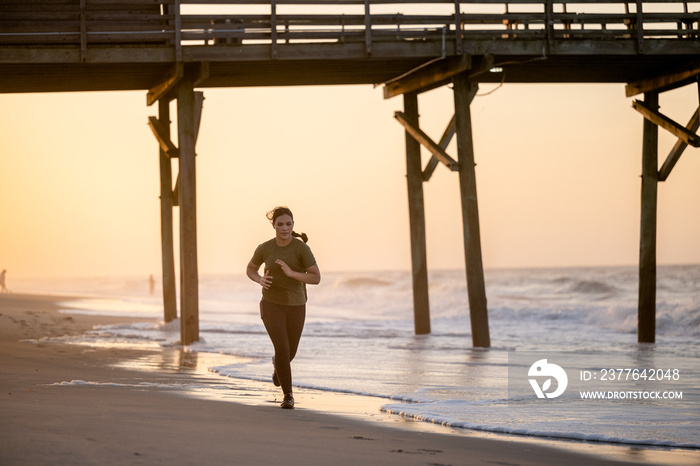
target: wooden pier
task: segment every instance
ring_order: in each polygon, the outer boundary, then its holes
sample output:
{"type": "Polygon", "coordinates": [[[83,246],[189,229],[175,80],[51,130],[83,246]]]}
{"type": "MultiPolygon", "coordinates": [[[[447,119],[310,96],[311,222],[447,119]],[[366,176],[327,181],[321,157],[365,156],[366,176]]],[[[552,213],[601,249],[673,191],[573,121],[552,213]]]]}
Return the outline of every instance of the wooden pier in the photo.
{"type": "Polygon", "coordinates": [[[385,99],[403,95],[404,107],[395,117],[405,129],[408,195],[410,220],[416,333],[430,333],[423,185],[440,163],[459,176],[463,218],[465,260],[474,346],[489,347],[490,340],[481,248],[470,104],[480,83],[625,83],[627,96],[644,95],[634,106],[644,121],[638,341],[655,341],[656,239],[657,183],[664,181],[687,146],[700,147],[698,109],[687,124],[679,124],[658,112],[658,94],[686,85],[698,85],[700,98],[700,3],[671,1],[511,0],[403,0],[0,0],[0,93],[130,90],[145,90],[147,106],[158,104],[158,116],[148,119],[160,148],[164,307],[166,321],[177,317],[172,208],[180,208],[180,307],[182,344],[199,340],[195,150],[203,99],[202,89],[221,87],[362,84],[383,86],[385,99]],[[444,85],[454,85],[454,117],[437,143],[420,128],[418,105],[420,94],[444,85]],[[679,140],[659,170],[657,128],[672,132],[679,140]],[[178,146],[171,141],[169,104],[177,100],[178,146]],[[457,140],[456,158],[444,151],[454,136],[457,140]],[[433,156],[425,168],[421,166],[421,146],[433,156]],[[170,158],[180,161],[176,179],[171,172],[170,158]]]}

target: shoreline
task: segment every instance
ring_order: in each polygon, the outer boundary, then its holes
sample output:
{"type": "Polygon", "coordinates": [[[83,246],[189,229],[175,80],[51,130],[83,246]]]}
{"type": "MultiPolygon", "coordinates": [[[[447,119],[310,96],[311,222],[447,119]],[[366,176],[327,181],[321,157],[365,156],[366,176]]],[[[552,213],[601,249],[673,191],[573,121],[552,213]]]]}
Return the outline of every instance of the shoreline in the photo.
{"type": "Polygon", "coordinates": [[[459,463],[496,461],[523,464],[557,464],[569,461],[603,464],[626,462],[649,464],[696,464],[700,452],[658,448],[546,439],[485,433],[446,427],[379,412],[378,407],[388,401],[383,399],[295,388],[298,408],[287,414],[273,401],[279,390],[270,383],[227,378],[206,371],[214,358],[228,359],[232,356],[189,352],[171,348],[150,350],[48,343],[41,338],[81,334],[97,325],[152,320],[102,316],[60,314],[58,303],[67,297],[11,294],[0,296],[0,370],[3,389],[0,410],[7,428],[0,435],[0,461],[4,464],[89,464],[131,461],[136,462],[183,464],[189,461],[207,463],[239,458],[247,464],[267,464],[292,451],[297,455],[289,464],[319,464],[346,458],[342,463],[391,464],[459,463]],[[191,451],[187,445],[199,442],[204,451],[191,451]]]}
{"type": "MultiPolygon", "coordinates": [[[[380,411],[380,407],[393,401],[386,398],[350,393],[328,391],[294,386],[297,409],[305,410],[376,424],[384,427],[401,429],[416,433],[431,433],[469,438],[491,439],[501,442],[514,442],[561,449],[618,461],[631,461],[636,464],[695,465],[700,459],[700,451],[690,448],[584,440],[500,433],[448,426],[380,411]]],[[[236,362],[233,356],[200,352],[195,355],[187,353],[188,365],[192,375],[204,379],[215,387],[207,389],[201,386],[183,389],[181,395],[209,400],[238,403],[254,406],[278,406],[282,400],[279,388],[273,386],[271,382],[227,377],[208,371],[207,367],[236,362]],[[231,386],[233,392],[221,390],[220,386],[231,386]]],[[[148,355],[119,365],[138,371],[145,371],[156,365],[162,370],[169,371],[180,370],[174,362],[179,358],[175,355],[165,358],[161,355],[148,355]],[[162,359],[169,359],[165,364],[162,359]]],[[[174,354],[180,350],[171,350],[174,354]]]]}

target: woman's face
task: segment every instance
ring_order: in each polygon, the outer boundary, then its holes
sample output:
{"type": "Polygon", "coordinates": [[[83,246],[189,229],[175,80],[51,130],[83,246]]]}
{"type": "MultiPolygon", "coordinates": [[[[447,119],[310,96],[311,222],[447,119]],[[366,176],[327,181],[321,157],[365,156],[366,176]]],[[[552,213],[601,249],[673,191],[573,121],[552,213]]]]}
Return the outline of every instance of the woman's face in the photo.
{"type": "Polygon", "coordinates": [[[285,241],[291,239],[291,235],[293,230],[294,223],[290,215],[283,214],[276,218],[273,226],[276,231],[276,235],[278,239],[285,241]]]}

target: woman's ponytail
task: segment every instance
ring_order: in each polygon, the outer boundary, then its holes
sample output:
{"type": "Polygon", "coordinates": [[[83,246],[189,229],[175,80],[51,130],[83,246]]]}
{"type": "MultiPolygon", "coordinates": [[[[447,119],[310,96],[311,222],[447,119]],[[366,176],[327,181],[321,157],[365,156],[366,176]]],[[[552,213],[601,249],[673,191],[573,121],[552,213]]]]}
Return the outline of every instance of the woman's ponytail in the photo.
{"type": "Polygon", "coordinates": [[[308,237],[305,232],[304,234],[303,231],[300,235],[299,233],[293,231],[292,234],[293,237],[297,237],[301,239],[304,243],[307,243],[308,241],[308,237]]]}

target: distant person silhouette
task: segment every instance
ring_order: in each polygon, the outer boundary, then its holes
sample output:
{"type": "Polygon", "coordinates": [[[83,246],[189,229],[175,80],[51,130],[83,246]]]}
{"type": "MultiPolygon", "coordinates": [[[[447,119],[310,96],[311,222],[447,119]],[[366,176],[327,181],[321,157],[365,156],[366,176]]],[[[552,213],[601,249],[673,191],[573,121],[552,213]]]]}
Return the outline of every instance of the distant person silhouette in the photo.
{"type": "Polygon", "coordinates": [[[6,286],[6,269],[3,269],[0,273],[0,292],[5,293],[9,293],[9,291],[6,286]]]}
{"type": "Polygon", "coordinates": [[[286,207],[276,207],[266,214],[276,232],[275,238],[260,244],[256,249],[246,269],[246,273],[249,278],[262,286],[262,299],[260,303],[261,318],[274,347],[275,355],[273,359],[274,370],[272,383],[283,388],[284,398],[281,407],[285,409],[294,409],[292,386],[291,362],[296,354],[304,325],[307,299],[306,284],[318,284],[321,279],[320,272],[311,249],[306,245],[307,235],[293,232],[294,222],[292,212],[286,207]],[[264,276],[260,276],[259,269],[264,264],[264,276]]]}
{"type": "Polygon", "coordinates": [[[156,282],[154,276],[151,274],[149,278],[149,289],[150,295],[153,295],[154,294],[156,282]]]}

